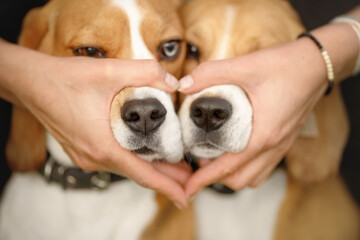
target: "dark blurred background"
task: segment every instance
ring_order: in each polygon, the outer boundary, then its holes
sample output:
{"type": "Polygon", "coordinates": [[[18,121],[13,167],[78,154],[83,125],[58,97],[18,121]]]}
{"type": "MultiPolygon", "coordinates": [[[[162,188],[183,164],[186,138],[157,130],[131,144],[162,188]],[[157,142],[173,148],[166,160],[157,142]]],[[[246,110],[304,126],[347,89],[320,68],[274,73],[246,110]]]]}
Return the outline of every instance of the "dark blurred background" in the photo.
{"type": "MultiPolygon", "coordinates": [[[[349,189],[360,206],[360,107],[360,76],[358,76],[347,80],[342,83],[342,91],[347,106],[347,110],[350,118],[351,131],[348,143],[345,150],[341,167],[341,172],[349,189]]],[[[344,13],[353,7],[359,4],[359,0],[343,0],[339,1],[319,0],[292,0],[291,2],[298,11],[303,20],[303,22],[309,30],[326,23],[335,16],[344,13]]],[[[23,18],[27,11],[34,7],[43,5],[46,1],[44,0],[1,0],[0,5],[0,37],[12,42],[16,42],[23,18]]],[[[10,104],[0,99],[0,179],[0,194],[10,174],[10,172],[7,166],[4,153],[4,147],[8,135],[11,110],[10,104]]]]}

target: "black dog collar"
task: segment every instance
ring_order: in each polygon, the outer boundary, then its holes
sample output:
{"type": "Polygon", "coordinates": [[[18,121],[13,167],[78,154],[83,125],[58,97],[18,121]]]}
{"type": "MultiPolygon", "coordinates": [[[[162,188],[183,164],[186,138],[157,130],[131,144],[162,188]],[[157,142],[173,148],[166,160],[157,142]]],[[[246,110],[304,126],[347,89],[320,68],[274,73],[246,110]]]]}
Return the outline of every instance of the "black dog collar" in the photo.
{"type": "MultiPolygon", "coordinates": [[[[60,185],[65,189],[94,189],[103,190],[107,188],[110,183],[128,179],[122,176],[107,172],[93,171],[86,171],[76,167],[66,167],[60,164],[50,155],[49,155],[39,170],[39,173],[49,182],[54,182],[60,185]]],[[[228,187],[220,183],[214,183],[208,187],[217,192],[223,194],[232,194],[236,192],[228,187]]],[[[190,164],[194,172],[199,168],[197,163],[197,159],[188,153],[186,153],[184,157],[185,161],[190,164]]]]}
{"type": "Polygon", "coordinates": [[[40,174],[49,182],[54,182],[61,185],[65,189],[97,189],[102,190],[107,188],[110,183],[127,179],[125,177],[110,173],[106,172],[92,171],[86,171],[76,167],[66,167],[59,164],[52,156],[48,156],[46,160],[42,166],[39,170],[40,174]]]}

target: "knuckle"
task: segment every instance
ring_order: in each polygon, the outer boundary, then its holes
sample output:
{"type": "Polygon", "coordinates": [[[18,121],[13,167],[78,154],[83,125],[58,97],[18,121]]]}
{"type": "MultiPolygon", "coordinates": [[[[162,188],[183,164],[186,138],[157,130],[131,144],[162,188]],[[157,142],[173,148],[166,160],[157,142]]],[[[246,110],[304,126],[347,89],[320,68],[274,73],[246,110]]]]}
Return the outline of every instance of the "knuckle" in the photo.
{"type": "Polygon", "coordinates": [[[87,152],[87,154],[90,158],[91,159],[95,160],[96,162],[100,162],[107,161],[107,156],[104,150],[95,145],[91,144],[88,148],[86,152],[87,152]]]}
{"type": "Polygon", "coordinates": [[[103,157],[101,151],[100,151],[97,149],[92,149],[86,154],[90,157],[89,158],[96,160],[94,161],[102,161],[103,159],[103,157]]]}
{"type": "Polygon", "coordinates": [[[164,71],[160,64],[156,61],[154,60],[148,60],[148,74],[153,78],[158,78],[163,76],[165,72],[164,71]]]}
{"type": "Polygon", "coordinates": [[[231,180],[227,180],[229,181],[224,182],[224,184],[235,191],[237,191],[241,190],[246,187],[246,184],[243,183],[245,182],[237,181],[234,179],[231,180]]]}
{"type": "Polygon", "coordinates": [[[143,187],[146,188],[150,189],[150,188],[156,191],[159,191],[159,193],[161,189],[160,188],[156,186],[152,186],[150,183],[150,181],[146,181],[146,179],[138,179],[136,180],[137,184],[138,184],[143,187]]]}
{"type": "Polygon", "coordinates": [[[236,191],[237,191],[241,190],[247,186],[247,183],[240,178],[236,176],[231,176],[222,181],[223,184],[227,186],[236,191]]]}
{"type": "Polygon", "coordinates": [[[95,165],[85,158],[81,157],[77,157],[79,158],[73,159],[73,160],[75,164],[76,165],[80,168],[84,170],[90,171],[95,170],[96,170],[96,169],[95,165]]]}
{"type": "Polygon", "coordinates": [[[235,173],[237,169],[232,167],[226,166],[222,166],[222,168],[220,170],[221,175],[223,176],[227,176],[231,175],[235,173]]]}
{"type": "Polygon", "coordinates": [[[114,66],[114,62],[112,61],[102,61],[101,65],[99,65],[100,67],[96,69],[100,70],[99,74],[103,74],[107,79],[111,79],[114,74],[115,70],[116,72],[116,67],[114,66]]]}
{"type": "Polygon", "coordinates": [[[213,63],[209,61],[205,62],[204,62],[199,65],[193,72],[193,74],[196,74],[198,71],[199,73],[209,70],[207,69],[212,69],[212,65],[213,63]]]}
{"type": "Polygon", "coordinates": [[[89,148],[87,152],[85,153],[83,157],[78,157],[76,161],[76,165],[85,170],[91,171],[92,170],[101,170],[99,166],[108,166],[110,162],[109,159],[104,152],[100,149],[96,147],[92,148],[89,148]]]}
{"type": "Polygon", "coordinates": [[[267,142],[266,142],[264,147],[266,148],[264,149],[269,149],[273,148],[277,146],[281,143],[283,137],[282,136],[280,131],[274,131],[276,132],[272,132],[271,136],[269,136],[268,140],[267,138],[267,142]]]}
{"type": "Polygon", "coordinates": [[[256,182],[251,182],[248,186],[252,188],[257,188],[260,184],[262,181],[258,181],[256,182]]]}
{"type": "Polygon", "coordinates": [[[280,161],[285,153],[288,152],[289,148],[290,149],[291,144],[290,144],[286,142],[285,143],[281,143],[278,145],[278,149],[277,153],[278,152],[280,156],[279,155],[278,159],[281,159],[276,161],[280,162],[280,161]]]}

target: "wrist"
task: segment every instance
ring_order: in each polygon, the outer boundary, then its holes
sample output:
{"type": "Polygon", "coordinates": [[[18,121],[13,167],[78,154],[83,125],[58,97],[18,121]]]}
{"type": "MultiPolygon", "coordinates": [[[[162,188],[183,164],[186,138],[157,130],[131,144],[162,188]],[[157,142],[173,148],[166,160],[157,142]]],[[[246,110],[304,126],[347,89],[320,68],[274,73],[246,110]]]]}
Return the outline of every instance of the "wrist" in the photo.
{"type": "Polygon", "coordinates": [[[39,66],[43,66],[44,61],[49,61],[44,59],[44,55],[29,49],[12,44],[2,40],[0,42],[0,81],[1,89],[0,96],[14,104],[21,106],[25,105],[27,99],[31,99],[31,95],[36,94],[36,88],[40,86],[44,88],[39,81],[41,77],[38,72],[39,66]]]}
{"type": "Polygon", "coordinates": [[[318,48],[323,58],[324,62],[326,66],[327,76],[328,81],[328,85],[325,95],[327,95],[332,91],[334,83],[334,77],[335,79],[334,72],[332,62],[327,51],[323,48],[322,44],[318,41],[316,37],[315,37],[309,32],[304,32],[298,36],[298,38],[305,37],[311,39],[313,42],[318,48]]]}
{"type": "Polygon", "coordinates": [[[312,33],[322,44],[328,53],[332,61],[334,72],[335,78],[335,82],[340,82],[346,78],[351,76],[358,56],[359,48],[359,42],[358,38],[356,34],[350,25],[345,23],[332,23],[319,28],[312,31],[312,33]]]}
{"type": "Polygon", "coordinates": [[[19,72],[16,65],[16,56],[13,55],[13,50],[16,46],[0,38],[0,97],[12,103],[16,104],[20,104],[19,100],[15,94],[14,87],[16,86],[15,81],[16,76],[19,72]]]}
{"type": "Polygon", "coordinates": [[[314,94],[321,96],[325,93],[326,89],[329,87],[328,70],[322,54],[317,45],[310,38],[306,38],[302,37],[293,43],[297,46],[293,48],[298,52],[297,58],[302,60],[302,63],[298,71],[302,76],[302,84],[312,90],[314,94]]]}

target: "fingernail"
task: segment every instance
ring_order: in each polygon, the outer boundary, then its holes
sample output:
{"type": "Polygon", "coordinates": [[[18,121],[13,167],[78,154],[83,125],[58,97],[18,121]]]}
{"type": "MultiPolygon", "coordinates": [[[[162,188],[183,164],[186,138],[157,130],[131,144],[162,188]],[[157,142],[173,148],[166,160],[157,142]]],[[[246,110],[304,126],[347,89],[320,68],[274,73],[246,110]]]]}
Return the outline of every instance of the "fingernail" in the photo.
{"type": "Polygon", "coordinates": [[[183,208],[179,203],[175,202],[174,201],[174,205],[180,210],[183,210],[183,208]]]}
{"type": "Polygon", "coordinates": [[[176,90],[179,86],[179,82],[175,77],[168,73],[167,72],[165,79],[165,83],[167,86],[168,87],[173,90],[176,90]]]}
{"type": "Polygon", "coordinates": [[[180,91],[181,92],[186,90],[192,86],[194,82],[193,77],[192,79],[191,75],[188,75],[184,77],[179,81],[180,83],[180,85],[178,91],[180,91]]]}

